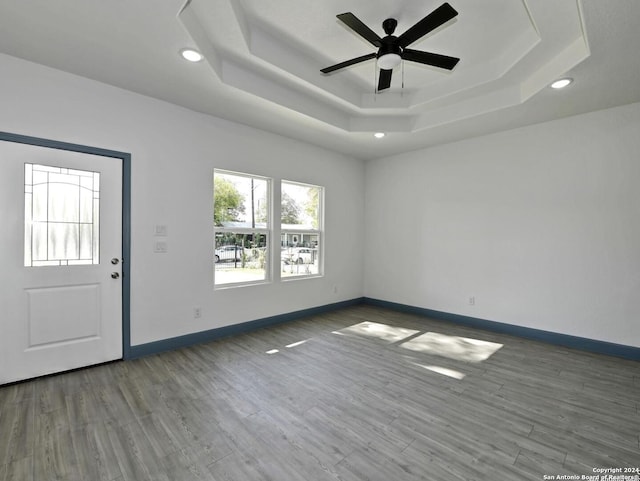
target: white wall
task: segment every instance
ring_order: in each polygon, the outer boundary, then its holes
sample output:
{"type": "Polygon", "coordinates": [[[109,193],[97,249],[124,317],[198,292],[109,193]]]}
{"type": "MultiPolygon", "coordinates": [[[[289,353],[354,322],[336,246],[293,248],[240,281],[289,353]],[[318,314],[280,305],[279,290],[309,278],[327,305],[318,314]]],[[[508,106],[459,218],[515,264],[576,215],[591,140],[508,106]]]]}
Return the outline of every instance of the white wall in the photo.
{"type": "Polygon", "coordinates": [[[132,153],[132,344],[138,344],[363,296],[612,342],[640,347],[640,309],[634,300],[640,290],[640,159],[640,103],[369,162],[366,166],[359,161],[295,141],[183,109],[179,107],[0,54],[0,130],[132,153]],[[326,186],[327,256],[324,278],[219,291],[212,290],[211,247],[211,175],[214,167],[318,184],[326,186]],[[153,254],[153,225],[168,225],[169,254],[153,254]],[[192,320],[192,307],[202,306],[203,319],[192,320]],[[476,297],[476,306],[467,305],[470,296],[476,297]],[[366,241],[364,264],[360,243],[366,241]]]}
{"type": "Polygon", "coordinates": [[[366,203],[365,296],[425,308],[639,347],[640,343],[640,103],[482,137],[370,162],[366,166],[366,203]],[[473,295],[476,305],[472,306],[467,301],[473,295]]]}
{"type": "Polygon", "coordinates": [[[166,103],[0,54],[0,130],[10,132],[132,153],[132,173],[131,338],[134,345],[355,298],[362,297],[362,239],[364,203],[364,163],[299,142],[194,112],[166,103]],[[214,167],[258,174],[278,180],[282,178],[326,186],[326,274],[323,278],[215,291],[212,286],[212,174],[214,167]],[[168,254],[153,254],[153,229],[156,224],[168,225],[168,254]],[[193,306],[202,307],[202,319],[193,320],[193,306]]]}

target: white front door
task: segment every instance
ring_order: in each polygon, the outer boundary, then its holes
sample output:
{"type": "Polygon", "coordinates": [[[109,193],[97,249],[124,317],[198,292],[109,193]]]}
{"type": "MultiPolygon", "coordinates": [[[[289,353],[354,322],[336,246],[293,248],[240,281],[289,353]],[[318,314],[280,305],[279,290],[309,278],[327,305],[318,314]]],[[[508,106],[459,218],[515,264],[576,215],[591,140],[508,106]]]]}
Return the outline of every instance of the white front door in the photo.
{"type": "Polygon", "coordinates": [[[0,140],[0,384],[122,358],[122,159],[0,140]]]}

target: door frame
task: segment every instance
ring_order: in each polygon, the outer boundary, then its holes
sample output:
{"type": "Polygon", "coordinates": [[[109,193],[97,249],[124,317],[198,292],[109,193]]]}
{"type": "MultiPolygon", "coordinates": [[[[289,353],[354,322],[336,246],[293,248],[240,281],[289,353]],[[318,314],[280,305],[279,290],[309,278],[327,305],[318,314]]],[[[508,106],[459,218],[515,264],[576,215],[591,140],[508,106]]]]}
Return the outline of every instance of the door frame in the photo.
{"type": "Polygon", "coordinates": [[[122,163],[122,267],[122,311],[121,315],[122,321],[122,353],[125,360],[131,358],[130,325],[130,303],[131,229],[131,154],[123,152],[47,139],[5,132],[0,131],[0,141],[6,141],[62,150],[96,155],[111,158],[122,163]]]}

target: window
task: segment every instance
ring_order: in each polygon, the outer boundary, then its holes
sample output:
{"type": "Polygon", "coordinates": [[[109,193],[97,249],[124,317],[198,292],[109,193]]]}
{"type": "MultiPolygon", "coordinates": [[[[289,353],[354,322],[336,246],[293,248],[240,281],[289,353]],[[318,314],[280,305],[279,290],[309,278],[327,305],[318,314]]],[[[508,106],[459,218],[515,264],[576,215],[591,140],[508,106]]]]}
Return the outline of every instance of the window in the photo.
{"type": "Polygon", "coordinates": [[[48,266],[63,266],[99,263],[99,213],[100,173],[27,163],[25,163],[25,256],[24,263],[25,267],[48,266]]]}
{"type": "Polygon", "coordinates": [[[270,180],[262,177],[219,170],[214,170],[214,285],[218,287],[222,286],[241,285],[264,282],[269,280],[270,204],[270,180]]]}
{"type": "Polygon", "coordinates": [[[316,276],[322,274],[322,221],[323,187],[286,181],[281,182],[281,275],[283,279],[304,276],[316,276]]]}

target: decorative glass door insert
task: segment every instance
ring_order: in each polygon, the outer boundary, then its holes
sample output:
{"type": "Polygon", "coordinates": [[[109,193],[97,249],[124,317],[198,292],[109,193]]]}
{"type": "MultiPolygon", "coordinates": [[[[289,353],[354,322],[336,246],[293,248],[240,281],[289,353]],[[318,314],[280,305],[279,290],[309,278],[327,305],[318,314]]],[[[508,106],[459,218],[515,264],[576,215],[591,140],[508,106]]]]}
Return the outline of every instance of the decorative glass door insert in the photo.
{"type": "Polygon", "coordinates": [[[25,163],[25,227],[24,262],[26,267],[47,266],[61,266],[91,264],[99,264],[99,215],[100,193],[100,174],[96,172],[25,163]]]}

